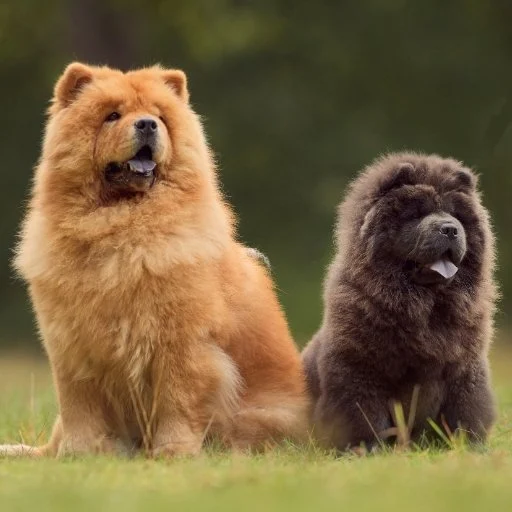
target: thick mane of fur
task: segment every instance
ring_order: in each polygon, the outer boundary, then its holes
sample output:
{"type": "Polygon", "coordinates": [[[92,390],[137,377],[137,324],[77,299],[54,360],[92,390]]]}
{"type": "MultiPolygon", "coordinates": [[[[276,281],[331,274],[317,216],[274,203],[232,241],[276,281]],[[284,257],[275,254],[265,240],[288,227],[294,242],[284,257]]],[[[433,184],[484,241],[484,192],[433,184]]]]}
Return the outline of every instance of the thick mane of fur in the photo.
{"type": "Polygon", "coordinates": [[[71,260],[82,269],[88,262],[103,258],[112,259],[111,268],[141,268],[142,263],[157,272],[165,272],[173,265],[184,263],[210,256],[217,257],[226,249],[234,233],[234,217],[218,186],[215,166],[198,117],[186,103],[166,92],[167,87],[157,77],[165,71],[157,67],[126,74],[104,67],[87,67],[89,79],[83,87],[88,89],[78,94],[87,93],[81,103],[63,109],[56,97],[50,110],[40,163],[36,170],[31,211],[45,212],[43,216],[30,214],[24,224],[23,243],[18,248],[15,266],[25,278],[35,278],[43,268],[45,259],[57,263],[65,245],[76,256],[71,260]],[[107,207],[101,204],[99,190],[101,183],[97,176],[101,169],[96,169],[90,153],[77,151],[81,144],[92,147],[89,137],[95,136],[99,128],[76,130],[76,122],[90,123],[98,102],[105,96],[115,103],[124,95],[134,94],[127,84],[127,77],[130,85],[143,93],[148,81],[156,95],[167,94],[165,109],[169,118],[181,120],[169,132],[173,150],[172,159],[163,163],[161,179],[150,193],[136,201],[126,202],[107,207]]]}
{"type": "MultiPolygon", "coordinates": [[[[406,332],[418,325],[426,328],[442,327],[443,317],[462,325],[475,326],[485,331],[485,340],[490,338],[492,316],[497,293],[493,276],[494,260],[494,239],[487,210],[482,206],[480,192],[475,188],[476,176],[453,159],[445,159],[438,156],[413,153],[402,153],[382,157],[366,168],[351,185],[345,199],[340,205],[336,236],[338,253],[330,269],[326,283],[326,322],[332,316],[344,315],[353,305],[362,304],[372,309],[373,313],[366,312],[365,323],[376,328],[390,320],[406,332]],[[401,186],[394,182],[404,163],[412,163],[414,171],[407,181],[417,185],[428,185],[440,193],[450,190],[460,190],[469,197],[474,211],[472,219],[478,226],[467,226],[468,231],[475,230],[479,232],[471,240],[467,257],[471,263],[476,260],[475,265],[468,269],[463,266],[459,275],[452,285],[444,289],[412,286],[398,275],[394,267],[379,266],[374,259],[369,257],[369,244],[367,239],[361,236],[375,203],[387,193],[389,185],[401,186]],[[456,182],[459,173],[464,173],[471,177],[471,187],[456,182]]],[[[428,352],[434,348],[430,336],[425,346],[417,347],[419,351],[428,352]]],[[[443,353],[449,340],[440,347],[443,353]]],[[[463,343],[464,339],[458,339],[457,344],[463,343]]]]}

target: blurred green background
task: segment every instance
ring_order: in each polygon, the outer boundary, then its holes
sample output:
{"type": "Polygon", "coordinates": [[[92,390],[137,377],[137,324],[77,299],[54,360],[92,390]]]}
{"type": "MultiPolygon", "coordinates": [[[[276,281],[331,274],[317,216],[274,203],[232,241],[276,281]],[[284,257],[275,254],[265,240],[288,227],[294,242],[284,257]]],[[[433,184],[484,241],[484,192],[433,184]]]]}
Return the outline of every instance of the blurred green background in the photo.
{"type": "Polygon", "coordinates": [[[38,346],[30,307],[23,285],[14,279],[9,262],[30,184],[32,168],[38,157],[45,110],[56,78],[71,59],[128,68],[158,63],[187,71],[194,106],[203,116],[207,132],[218,159],[223,185],[240,218],[240,238],[269,255],[282,299],[298,342],[303,344],[318,327],[321,316],[321,288],[324,271],[332,252],[332,230],[336,207],[346,186],[360,168],[384,151],[410,149],[450,155],[479,170],[486,205],[492,212],[499,241],[499,276],[503,293],[498,321],[503,327],[511,324],[512,278],[509,263],[512,256],[511,215],[512,167],[512,3],[505,1],[457,0],[447,1],[368,0],[363,2],[292,0],[4,0],[0,5],[0,126],[1,172],[4,193],[0,202],[0,346],[38,346]]]}

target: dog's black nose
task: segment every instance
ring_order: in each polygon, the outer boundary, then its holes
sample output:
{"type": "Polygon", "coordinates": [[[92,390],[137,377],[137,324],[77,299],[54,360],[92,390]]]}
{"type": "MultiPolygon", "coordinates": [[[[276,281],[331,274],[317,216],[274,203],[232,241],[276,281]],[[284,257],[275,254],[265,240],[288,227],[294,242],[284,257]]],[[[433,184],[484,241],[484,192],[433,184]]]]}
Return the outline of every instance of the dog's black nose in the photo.
{"type": "Polygon", "coordinates": [[[147,136],[153,134],[157,131],[158,127],[157,123],[154,119],[150,118],[140,118],[134,123],[136,129],[139,133],[147,136]]]}
{"type": "Polygon", "coordinates": [[[458,234],[458,230],[456,225],[452,223],[445,223],[441,225],[440,230],[441,233],[451,239],[455,238],[458,234]]]}

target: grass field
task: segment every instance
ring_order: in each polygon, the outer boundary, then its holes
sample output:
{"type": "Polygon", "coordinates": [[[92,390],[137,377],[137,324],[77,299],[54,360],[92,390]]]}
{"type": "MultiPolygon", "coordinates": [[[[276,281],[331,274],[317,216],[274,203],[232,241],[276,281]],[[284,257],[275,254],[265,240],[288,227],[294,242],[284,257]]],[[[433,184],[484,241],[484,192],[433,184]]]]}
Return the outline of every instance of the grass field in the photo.
{"type": "MultiPolygon", "coordinates": [[[[496,346],[493,351],[493,366],[495,385],[500,400],[500,420],[487,449],[477,453],[460,448],[447,451],[393,452],[362,458],[347,456],[339,458],[323,454],[311,448],[283,448],[271,454],[255,457],[236,456],[214,453],[191,460],[162,461],[97,458],[74,460],[0,460],[0,512],[35,510],[39,512],[67,510],[102,512],[116,510],[129,511],[191,510],[256,511],[393,510],[436,511],[455,510],[487,512],[512,511],[512,343],[508,348],[496,346]]],[[[29,443],[46,440],[55,412],[51,382],[46,363],[36,358],[3,355],[0,359],[0,440],[14,442],[23,439],[29,443]]]]}

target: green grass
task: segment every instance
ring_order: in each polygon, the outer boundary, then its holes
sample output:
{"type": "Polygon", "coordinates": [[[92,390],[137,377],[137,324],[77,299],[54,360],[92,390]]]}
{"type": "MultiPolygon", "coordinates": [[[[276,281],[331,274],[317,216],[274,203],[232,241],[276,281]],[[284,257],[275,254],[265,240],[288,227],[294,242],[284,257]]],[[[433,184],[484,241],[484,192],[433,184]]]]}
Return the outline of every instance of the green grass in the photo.
{"type": "MultiPolygon", "coordinates": [[[[312,448],[282,448],[270,454],[255,457],[210,453],[196,459],[165,461],[94,458],[71,460],[0,460],[0,511],[36,510],[40,512],[65,510],[102,512],[106,511],[215,510],[248,512],[350,510],[362,510],[467,511],[512,511],[512,348],[495,350],[493,365],[500,406],[500,420],[485,451],[476,453],[459,448],[449,451],[428,450],[416,452],[393,451],[364,458],[349,456],[338,458],[320,453],[312,448]]],[[[7,441],[46,439],[56,410],[46,363],[37,359],[4,357],[0,358],[0,440],[7,441]]]]}

